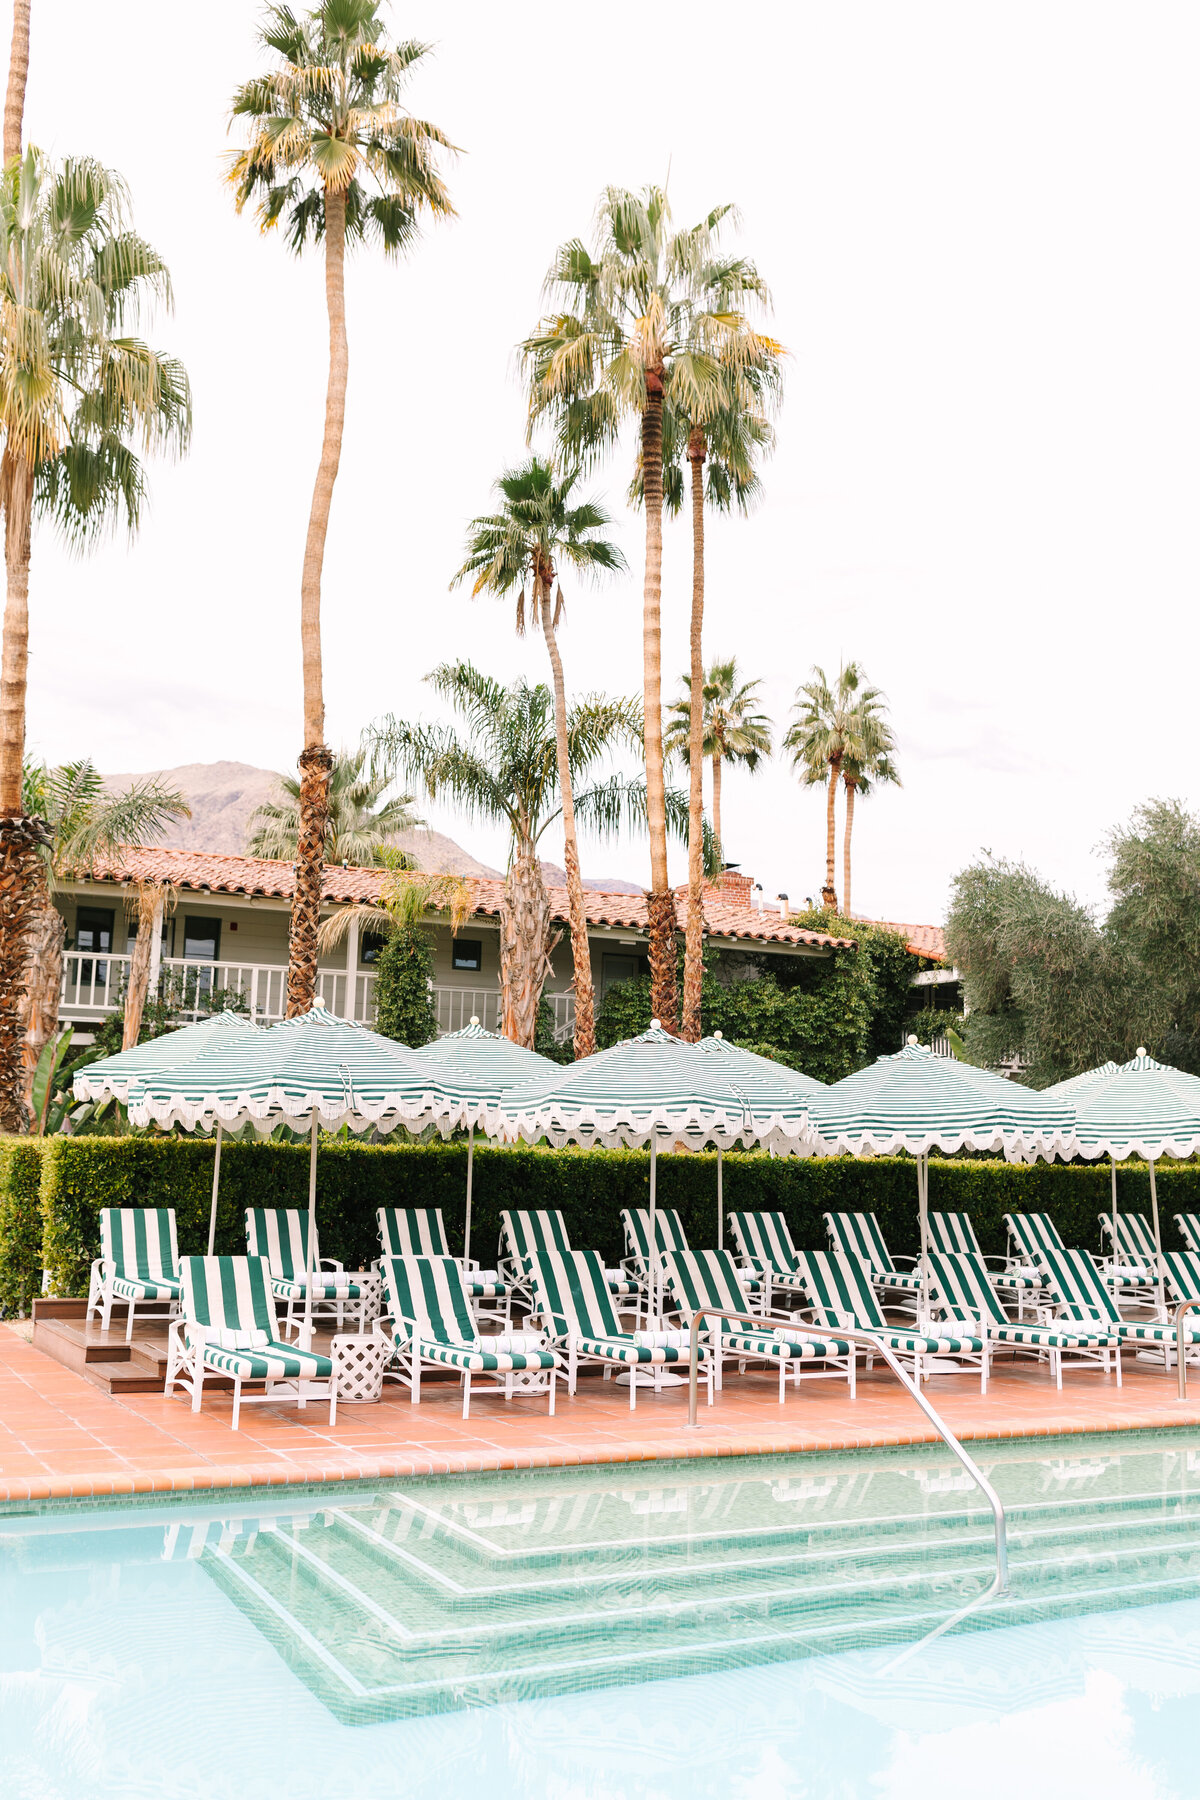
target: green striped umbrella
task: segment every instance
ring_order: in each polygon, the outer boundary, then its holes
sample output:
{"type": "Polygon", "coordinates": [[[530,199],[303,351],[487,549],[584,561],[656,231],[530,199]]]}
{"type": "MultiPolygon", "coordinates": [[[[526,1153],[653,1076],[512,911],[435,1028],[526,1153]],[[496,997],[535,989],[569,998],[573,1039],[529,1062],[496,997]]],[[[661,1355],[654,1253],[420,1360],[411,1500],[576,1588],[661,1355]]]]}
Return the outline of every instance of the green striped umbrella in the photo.
{"type": "MultiPolygon", "coordinates": [[[[802,1096],[826,1091],[825,1084],[812,1077],[731,1043],[718,1031],[700,1041],[700,1048],[722,1060],[724,1066],[732,1072],[741,1070],[748,1075],[765,1073],[788,1084],[802,1096]]],[[[724,1209],[723,1204],[723,1149],[717,1148],[717,1247],[723,1248],[724,1209]]]]}
{"type": "Polygon", "coordinates": [[[173,1030],[130,1049],[85,1065],[74,1077],[73,1090],[76,1098],[83,1101],[100,1101],[113,1098],[125,1104],[130,1082],[141,1074],[189,1059],[214,1044],[224,1041],[231,1031],[258,1030],[248,1016],[224,1011],[197,1023],[173,1030]]]}
{"type": "MultiPolygon", "coordinates": [[[[696,1150],[710,1144],[724,1150],[741,1141],[792,1153],[808,1148],[808,1099],[764,1058],[762,1070],[732,1060],[669,1035],[655,1019],[647,1032],[607,1050],[508,1090],[488,1116],[489,1132],[500,1137],[564,1144],[645,1146],[651,1149],[649,1242],[656,1242],[656,1167],[658,1147],[681,1143],[696,1150]]],[[[653,1307],[657,1313],[658,1268],[655,1264],[653,1307]]]]}
{"type": "Polygon", "coordinates": [[[482,1027],[477,1017],[472,1017],[468,1026],[457,1032],[447,1034],[410,1053],[422,1066],[447,1074],[455,1083],[457,1092],[467,1091],[472,1097],[463,1115],[469,1131],[464,1236],[464,1258],[469,1258],[473,1191],[473,1152],[475,1131],[489,1109],[509,1087],[543,1073],[550,1074],[558,1067],[557,1063],[482,1027]]]}
{"type": "Polygon", "coordinates": [[[905,1047],[834,1084],[810,1102],[811,1121],[826,1154],[886,1155],[904,1151],[916,1157],[923,1273],[928,1281],[928,1160],[931,1149],[951,1154],[961,1149],[1004,1152],[1011,1160],[1034,1155],[1069,1155],[1074,1132],[1074,1110],[1069,1100],[1053,1098],[953,1058],[936,1056],[911,1037],[905,1047]]]}
{"type": "Polygon", "coordinates": [[[1075,1119],[1074,1153],[1089,1160],[1108,1155],[1111,1163],[1113,1255],[1118,1255],[1116,1163],[1131,1157],[1142,1157],[1149,1166],[1159,1314],[1165,1317],[1165,1283],[1154,1163],[1163,1156],[1185,1159],[1200,1152],[1200,1078],[1155,1060],[1140,1045],[1134,1058],[1120,1066],[1111,1062],[1055,1085],[1046,1092],[1074,1103],[1075,1119]]]}
{"type": "MultiPolygon", "coordinates": [[[[309,1255],[314,1241],[318,1128],[390,1131],[403,1124],[417,1130],[432,1121],[447,1136],[462,1120],[472,1098],[462,1083],[416,1061],[412,1051],[351,1021],[337,1018],[316,1001],[308,1013],[250,1033],[227,1033],[225,1040],[175,1064],[144,1073],[129,1084],[130,1123],[218,1132],[210,1223],[210,1250],[215,1232],[221,1131],[250,1122],[261,1136],[280,1125],[310,1132],[309,1211],[309,1255]]],[[[311,1343],[311,1278],[306,1283],[304,1343],[311,1343]]]]}

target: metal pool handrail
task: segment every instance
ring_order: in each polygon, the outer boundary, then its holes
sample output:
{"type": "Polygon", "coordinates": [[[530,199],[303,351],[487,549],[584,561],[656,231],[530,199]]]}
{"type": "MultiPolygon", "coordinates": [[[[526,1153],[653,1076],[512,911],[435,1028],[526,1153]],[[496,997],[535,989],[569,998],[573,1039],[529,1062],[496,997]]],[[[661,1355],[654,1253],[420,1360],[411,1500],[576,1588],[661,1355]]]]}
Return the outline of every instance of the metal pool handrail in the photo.
{"type": "MultiPolygon", "coordinates": [[[[1001,1498],[957,1438],[902,1368],[894,1352],[879,1334],[856,1327],[819,1331],[811,1327],[792,1327],[787,1327],[797,1341],[812,1339],[816,1341],[847,1340],[869,1346],[883,1358],[988,1500],[994,1519],[996,1575],[985,1599],[1007,1592],[1009,1587],[1006,1516],[1001,1498]]],[[[705,1306],[691,1320],[689,1339],[689,1396],[687,1429],[697,1429],[699,1338],[704,1319],[723,1319],[762,1327],[768,1322],[762,1313],[726,1311],[705,1306]]]]}
{"type": "Polygon", "coordinates": [[[1183,1316],[1190,1309],[1200,1309],[1200,1299],[1186,1299],[1177,1306],[1175,1316],[1178,1381],[1178,1396],[1180,1400],[1186,1399],[1186,1372],[1183,1316]]]}

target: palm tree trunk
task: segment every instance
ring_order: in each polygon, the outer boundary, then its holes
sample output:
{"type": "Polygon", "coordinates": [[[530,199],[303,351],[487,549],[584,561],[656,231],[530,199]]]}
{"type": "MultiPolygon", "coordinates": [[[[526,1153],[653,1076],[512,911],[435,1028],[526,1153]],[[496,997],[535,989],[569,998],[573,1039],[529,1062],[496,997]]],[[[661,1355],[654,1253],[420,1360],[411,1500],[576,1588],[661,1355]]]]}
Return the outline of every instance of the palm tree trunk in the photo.
{"type": "Polygon", "coordinates": [[[650,964],[653,1013],[669,1032],[677,1029],[678,1005],[676,963],[677,915],[668,875],[661,700],[661,588],[663,488],[662,469],[662,430],[663,392],[661,370],[646,370],[646,400],[642,415],[642,469],[646,527],[643,623],[644,696],[644,739],[647,791],[647,815],[651,860],[651,884],[647,896],[650,964]]]}
{"type": "Polygon", "coordinates": [[[682,1035],[687,1042],[698,1042],[702,1034],[703,919],[703,737],[704,677],[702,636],[705,590],[703,469],[708,448],[704,429],[694,426],[689,433],[688,456],[690,465],[693,543],[693,585],[690,628],[688,902],[686,919],[682,1035]]]}
{"type": "Polygon", "coordinates": [[[585,904],[580,869],[572,782],[569,763],[565,687],[561,656],[557,643],[550,600],[551,576],[539,575],[538,582],[541,621],[552,669],[555,709],[556,751],[564,833],[564,857],[570,923],[575,1003],[574,1050],[576,1061],[591,1055],[595,1049],[595,1011],[585,904]]]}
{"type": "Polygon", "coordinates": [[[851,843],[857,783],[845,775],[843,778],[846,791],[846,806],[843,841],[843,911],[848,918],[851,914],[851,843]]]}
{"type": "Polygon", "coordinates": [[[721,819],[721,792],[723,759],[719,749],[712,756],[713,788],[713,829],[723,854],[723,843],[721,819]]]}
{"type": "Polygon", "coordinates": [[[25,991],[20,1007],[23,1032],[24,1096],[27,1106],[32,1104],[32,1087],[38,1061],[45,1046],[58,1035],[65,931],[65,921],[51,899],[43,864],[39,860],[33,879],[34,905],[26,952],[25,991]]]}
{"type": "Polygon", "coordinates": [[[138,929],[130,964],[124,1007],[123,1051],[137,1046],[148,990],[154,943],[161,928],[163,901],[163,890],[160,885],[147,883],[137,889],[137,907],[138,929]]]}
{"type": "MultiPolygon", "coordinates": [[[[45,886],[38,848],[49,840],[44,824],[23,814],[23,772],[28,634],[28,600],[33,470],[6,450],[0,472],[5,518],[6,597],[0,665],[0,1131],[26,1130],[29,1118],[25,1097],[23,1042],[27,1010],[26,988],[34,972],[29,965],[29,940],[37,919],[40,886],[45,886]]],[[[13,0],[13,26],[3,128],[3,156],[5,167],[20,156],[29,51],[30,0],[13,0]]]]}
{"type": "Polygon", "coordinates": [[[837,912],[838,904],[835,884],[836,830],[836,795],[840,775],[841,757],[830,758],[827,806],[826,882],[822,892],[822,903],[825,908],[837,912]]]}
{"type": "Polygon", "coordinates": [[[3,120],[3,161],[5,168],[22,153],[23,110],[29,61],[30,18],[30,0],[13,0],[13,27],[10,52],[10,63],[3,120]]]}
{"type": "Polygon", "coordinates": [[[329,329],[329,359],[324,437],[312,499],[302,574],[301,621],[303,680],[304,748],[300,757],[299,837],[290,931],[287,1014],[291,1017],[309,1010],[315,995],[326,832],[332,757],[324,742],[324,720],[320,610],[323,561],[332,496],[339,465],[344,425],[348,362],[344,288],[345,194],[325,188],[325,254],[326,294],[329,329]]]}
{"type": "Polygon", "coordinates": [[[502,1033],[512,1041],[532,1050],[535,1046],[537,1020],[544,983],[551,970],[550,956],[560,937],[551,930],[549,903],[539,862],[527,838],[521,838],[505,881],[500,920],[500,951],[502,986],[502,1033]]]}

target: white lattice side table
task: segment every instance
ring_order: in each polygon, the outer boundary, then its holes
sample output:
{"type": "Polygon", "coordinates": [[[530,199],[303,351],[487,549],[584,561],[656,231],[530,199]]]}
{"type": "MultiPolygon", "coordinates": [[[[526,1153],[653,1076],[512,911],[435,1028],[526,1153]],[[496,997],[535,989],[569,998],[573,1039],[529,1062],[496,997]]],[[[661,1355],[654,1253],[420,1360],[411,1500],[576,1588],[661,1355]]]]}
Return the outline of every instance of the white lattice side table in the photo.
{"type": "Polygon", "coordinates": [[[384,1370],[391,1357],[393,1348],[390,1338],[378,1331],[364,1334],[337,1334],[332,1338],[331,1352],[333,1375],[338,1404],[380,1401],[382,1393],[384,1370]]]}

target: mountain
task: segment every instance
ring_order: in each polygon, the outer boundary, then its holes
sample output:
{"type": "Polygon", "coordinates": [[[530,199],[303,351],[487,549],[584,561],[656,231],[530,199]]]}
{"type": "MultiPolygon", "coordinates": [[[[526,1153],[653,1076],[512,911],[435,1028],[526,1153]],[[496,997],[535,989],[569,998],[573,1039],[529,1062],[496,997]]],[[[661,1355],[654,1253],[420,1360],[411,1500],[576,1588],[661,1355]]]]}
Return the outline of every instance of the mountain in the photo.
{"type": "MultiPolygon", "coordinates": [[[[274,795],[278,777],[276,772],[237,762],[223,761],[146,772],[105,774],[104,781],[111,790],[151,778],[186,794],[193,816],[170,825],[162,841],[170,847],[238,855],[244,854],[250,819],[259,806],[274,795]]],[[[503,872],[479,861],[453,839],[435,831],[419,828],[398,835],[395,841],[414,858],[420,868],[435,873],[501,878],[503,872]]],[[[641,893],[640,886],[613,878],[584,879],[584,888],[598,892],[641,893]]],[[[547,885],[565,886],[565,871],[555,864],[542,863],[547,885]]]]}

